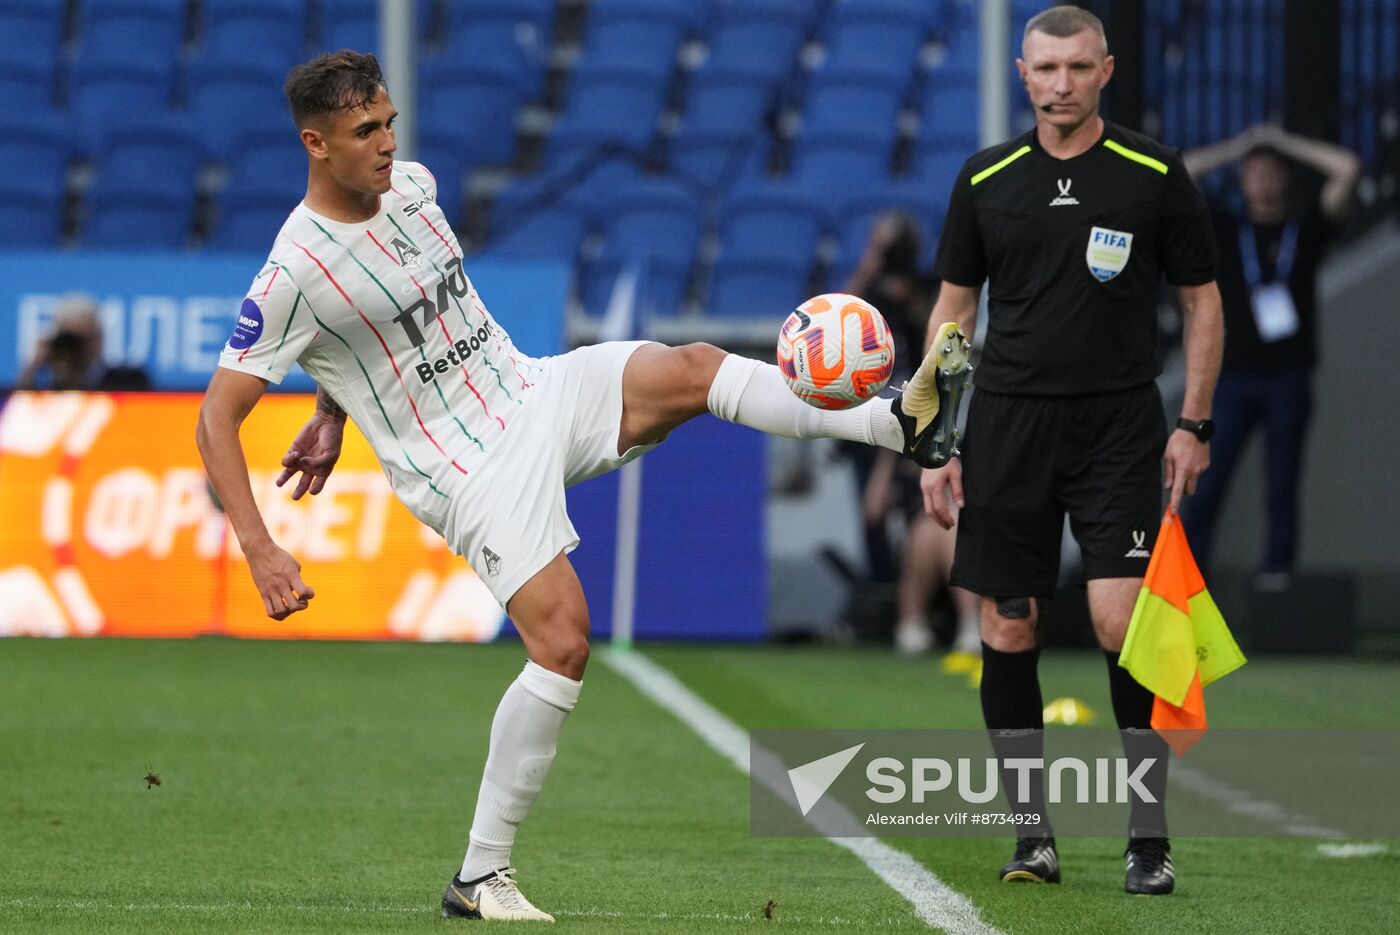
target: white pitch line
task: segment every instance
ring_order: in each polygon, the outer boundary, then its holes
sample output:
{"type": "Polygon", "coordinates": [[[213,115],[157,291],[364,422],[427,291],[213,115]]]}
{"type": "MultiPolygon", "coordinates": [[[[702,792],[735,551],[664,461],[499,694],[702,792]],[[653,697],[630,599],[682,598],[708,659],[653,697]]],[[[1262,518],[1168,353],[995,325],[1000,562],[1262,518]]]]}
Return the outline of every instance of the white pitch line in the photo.
{"type": "Polygon", "coordinates": [[[1318,850],[1323,856],[1331,858],[1360,858],[1376,856],[1388,853],[1389,849],[1388,845],[1379,843],[1324,843],[1318,845],[1318,850]]]}
{"type": "MultiPolygon", "coordinates": [[[[982,919],[976,906],[910,855],[872,837],[827,836],[828,840],[852,853],[909,903],[922,921],[953,935],[1004,935],[982,919]]],[[[601,657],[609,666],[629,680],[642,693],[686,724],[716,751],[747,776],[750,772],[748,733],[693,692],[673,674],[639,652],[604,652],[601,657]]],[[[783,798],[791,797],[791,789],[772,789],[783,798]]],[[[761,781],[770,783],[766,775],[761,781]]]]}

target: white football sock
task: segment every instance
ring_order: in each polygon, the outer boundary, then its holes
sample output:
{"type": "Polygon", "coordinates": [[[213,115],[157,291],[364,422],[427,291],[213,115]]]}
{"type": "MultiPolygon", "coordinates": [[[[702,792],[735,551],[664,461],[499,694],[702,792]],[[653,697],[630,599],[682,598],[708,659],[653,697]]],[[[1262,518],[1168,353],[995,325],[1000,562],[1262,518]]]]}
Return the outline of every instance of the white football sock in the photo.
{"type": "Polygon", "coordinates": [[[555,756],[557,740],[567,715],[576,705],[582,684],[528,661],[522,672],[506,691],[492,721],[490,745],[469,838],[469,845],[458,879],[472,881],[508,866],[516,833],[538,795],[555,756]]]}
{"type": "Polygon", "coordinates": [[[790,390],[776,366],[731,354],[726,356],[715,376],[708,394],[708,410],[721,419],[754,428],[765,433],[795,438],[838,438],[903,451],[904,441],[903,431],[891,411],[892,400],[877,397],[858,407],[842,411],[822,410],[804,403],[790,390]]]}

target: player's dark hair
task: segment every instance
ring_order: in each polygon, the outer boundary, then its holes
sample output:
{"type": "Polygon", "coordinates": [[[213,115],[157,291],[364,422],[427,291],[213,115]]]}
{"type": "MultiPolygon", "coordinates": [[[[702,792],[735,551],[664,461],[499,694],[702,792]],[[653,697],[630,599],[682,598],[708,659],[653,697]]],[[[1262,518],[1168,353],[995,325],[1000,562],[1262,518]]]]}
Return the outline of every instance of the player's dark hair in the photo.
{"type": "Polygon", "coordinates": [[[1034,16],[1027,22],[1023,35],[1023,39],[1035,30],[1057,38],[1069,38],[1088,28],[1097,34],[1107,48],[1106,35],[1102,21],[1092,12],[1074,5],[1060,5],[1049,8],[1034,16]]]}
{"type": "Polygon", "coordinates": [[[291,108],[293,118],[299,129],[311,121],[353,109],[367,109],[386,84],[376,55],[345,49],[323,54],[292,69],[284,85],[284,93],[291,108]]]}

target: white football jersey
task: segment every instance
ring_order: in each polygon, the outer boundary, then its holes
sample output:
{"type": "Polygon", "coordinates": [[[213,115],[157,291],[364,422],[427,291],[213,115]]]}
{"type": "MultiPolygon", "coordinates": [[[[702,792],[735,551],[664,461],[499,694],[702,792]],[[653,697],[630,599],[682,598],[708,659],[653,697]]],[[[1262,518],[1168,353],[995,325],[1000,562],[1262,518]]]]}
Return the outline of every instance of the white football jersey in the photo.
{"type": "Polygon", "coordinates": [[[350,225],[325,218],[299,204],[279,231],[267,261],[244,299],[234,333],[222,353],[219,365],[279,383],[294,360],[345,410],[371,445],[397,494],[419,517],[440,530],[449,490],[477,470],[509,429],[533,383],[539,364],[516,350],[506,332],[489,314],[463,269],[461,248],[436,201],[436,181],[422,165],[395,161],[390,192],[381,197],[380,212],[370,221],[350,225]]]}

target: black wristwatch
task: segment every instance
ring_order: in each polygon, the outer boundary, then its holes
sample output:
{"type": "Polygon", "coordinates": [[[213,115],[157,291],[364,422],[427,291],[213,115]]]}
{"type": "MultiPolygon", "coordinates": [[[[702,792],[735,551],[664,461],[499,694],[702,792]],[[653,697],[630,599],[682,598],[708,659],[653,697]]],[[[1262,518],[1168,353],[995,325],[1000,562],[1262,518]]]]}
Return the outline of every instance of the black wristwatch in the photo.
{"type": "Polygon", "coordinates": [[[1198,421],[1182,418],[1178,418],[1177,429],[1183,429],[1191,433],[1201,442],[1209,442],[1213,435],[1215,428],[1215,423],[1209,418],[1198,421]]]}

